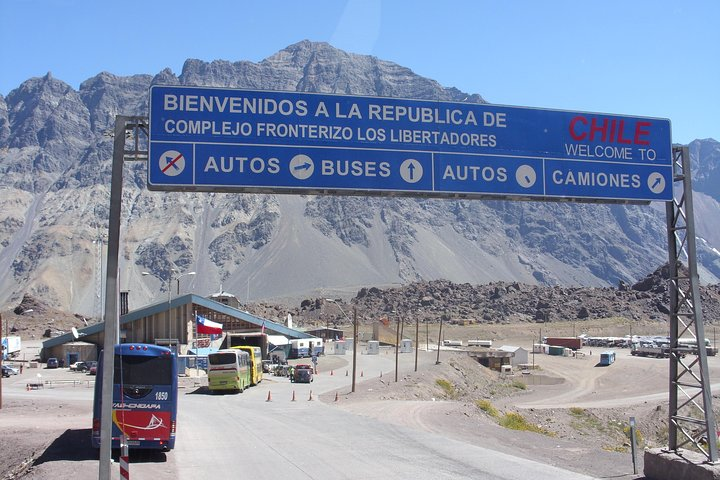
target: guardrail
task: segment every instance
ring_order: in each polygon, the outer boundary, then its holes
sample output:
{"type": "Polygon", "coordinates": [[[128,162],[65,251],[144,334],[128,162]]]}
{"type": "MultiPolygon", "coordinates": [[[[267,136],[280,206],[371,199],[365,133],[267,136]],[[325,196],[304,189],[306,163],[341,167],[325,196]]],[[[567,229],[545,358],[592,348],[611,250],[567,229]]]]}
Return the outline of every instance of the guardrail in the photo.
{"type": "Polygon", "coordinates": [[[45,380],[44,384],[49,388],[53,388],[56,386],[68,385],[72,385],[73,387],[82,386],[84,385],[87,388],[94,386],[95,380],[45,380]]]}

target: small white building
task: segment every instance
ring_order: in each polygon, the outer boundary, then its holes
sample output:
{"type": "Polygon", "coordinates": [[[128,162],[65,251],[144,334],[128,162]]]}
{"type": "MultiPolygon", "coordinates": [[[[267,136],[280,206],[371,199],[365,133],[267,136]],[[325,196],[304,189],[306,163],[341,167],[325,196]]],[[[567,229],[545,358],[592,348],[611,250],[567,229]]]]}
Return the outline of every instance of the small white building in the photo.
{"type": "Polygon", "coordinates": [[[347,345],[344,340],[332,341],[333,340],[325,342],[325,355],[345,355],[347,349],[347,345]]]}
{"type": "Polygon", "coordinates": [[[499,350],[511,353],[511,364],[513,367],[517,367],[520,365],[529,363],[529,352],[525,349],[521,347],[513,346],[508,346],[504,345],[499,348],[499,350]]]}

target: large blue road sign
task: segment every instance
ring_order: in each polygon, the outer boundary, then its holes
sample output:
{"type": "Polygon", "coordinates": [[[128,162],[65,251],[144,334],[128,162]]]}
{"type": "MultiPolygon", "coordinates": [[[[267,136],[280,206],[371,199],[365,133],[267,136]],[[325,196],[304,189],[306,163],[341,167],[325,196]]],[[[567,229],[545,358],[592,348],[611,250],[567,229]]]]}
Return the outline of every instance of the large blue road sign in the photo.
{"type": "Polygon", "coordinates": [[[150,114],[148,186],[152,190],[300,193],[323,193],[483,198],[564,199],[641,202],[672,199],[672,161],[670,120],[664,119],[462,103],[288,92],[170,86],[152,86],[150,97],[150,114]]]}

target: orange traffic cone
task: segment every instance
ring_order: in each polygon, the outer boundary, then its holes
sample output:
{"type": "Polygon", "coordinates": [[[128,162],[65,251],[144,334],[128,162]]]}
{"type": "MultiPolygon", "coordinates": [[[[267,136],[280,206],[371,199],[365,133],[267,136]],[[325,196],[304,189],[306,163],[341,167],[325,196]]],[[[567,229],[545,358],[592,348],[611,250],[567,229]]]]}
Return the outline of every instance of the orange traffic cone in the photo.
{"type": "Polygon", "coordinates": [[[292,393],[292,397],[291,401],[296,401],[295,391],[294,389],[292,393]]]}
{"type": "Polygon", "coordinates": [[[308,401],[312,401],[313,400],[312,391],[313,390],[310,390],[309,397],[308,401]]]}
{"type": "Polygon", "coordinates": [[[267,402],[271,402],[272,400],[271,393],[272,392],[268,391],[267,399],[266,400],[267,402]]]}
{"type": "Polygon", "coordinates": [[[330,375],[331,376],[335,375],[334,374],[334,372],[332,369],[330,375]]]}

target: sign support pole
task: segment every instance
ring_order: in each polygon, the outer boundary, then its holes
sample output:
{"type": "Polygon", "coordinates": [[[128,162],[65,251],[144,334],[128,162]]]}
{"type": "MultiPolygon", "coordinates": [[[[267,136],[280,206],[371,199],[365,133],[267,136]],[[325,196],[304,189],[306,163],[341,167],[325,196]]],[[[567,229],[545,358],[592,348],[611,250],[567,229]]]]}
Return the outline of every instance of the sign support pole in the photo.
{"type": "Polygon", "coordinates": [[[668,448],[676,452],[685,445],[693,445],[713,463],[718,462],[716,423],[713,411],[707,357],[696,254],[696,242],[692,193],[689,150],[687,146],[674,146],[673,150],[674,190],[673,200],[666,203],[669,262],[670,327],[669,425],[668,448]],[[687,346],[680,345],[679,338],[695,337],[696,351],[686,358],[687,346]],[[693,412],[698,410],[703,413],[704,419],[694,418],[693,412]],[[683,255],[687,257],[687,270],[681,269],[683,255]]]}
{"type": "Polygon", "coordinates": [[[119,312],[118,308],[119,286],[118,278],[123,177],[124,161],[147,161],[147,146],[141,146],[140,133],[143,132],[147,140],[147,117],[131,117],[118,115],[115,120],[113,150],[113,158],[110,197],[110,212],[108,228],[108,243],[106,277],[106,286],[104,316],[103,373],[101,393],[102,398],[101,411],[101,429],[98,479],[103,480],[111,480],[110,472],[112,437],[112,413],[114,354],[114,346],[119,339],[119,312]],[[135,141],[130,151],[126,150],[126,134],[135,141]]]}

